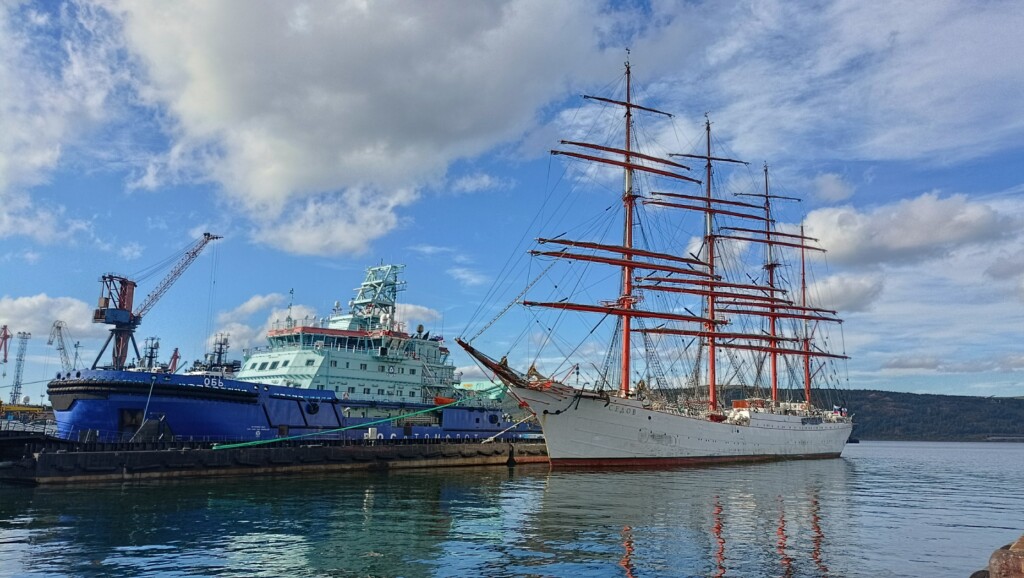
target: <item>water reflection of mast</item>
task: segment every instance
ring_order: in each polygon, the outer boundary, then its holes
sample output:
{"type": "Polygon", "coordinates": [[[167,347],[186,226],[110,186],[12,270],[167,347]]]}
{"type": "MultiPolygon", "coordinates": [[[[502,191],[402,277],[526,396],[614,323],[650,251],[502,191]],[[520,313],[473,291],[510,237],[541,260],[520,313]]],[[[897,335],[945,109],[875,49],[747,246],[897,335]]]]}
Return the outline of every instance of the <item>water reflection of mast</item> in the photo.
{"type": "Polygon", "coordinates": [[[632,530],[631,526],[624,526],[622,533],[624,549],[623,555],[618,564],[624,569],[626,578],[635,578],[634,571],[634,567],[632,561],[632,556],[634,548],[632,530]]]}
{"type": "Polygon", "coordinates": [[[823,577],[828,575],[828,569],[821,558],[821,548],[823,540],[823,532],[820,523],[820,518],[819,514],[820,506],[816,489],[811,494],[811,526],[813,531],[812,550],[812,558],[818,568],[821,572],[823,577]]]}
{"type": "Polygon", "coordinates": [[[793,575],[792,558],[786,554],[787,540],[784,509],[784,503],[781,495],[778,496],[779,510],[779,524],[777,532],[778,539],[777,544],[777,550],[779,554],[783,572],[783,576],[789,577],[793,575]]]}
{"type": "Polygon", "coordinates": [[[718,578],[725,576],[726,568],[724,564],[725,560],[725,542],[722,531],[723,529],[722,508],[718,495],[714,496],[713,521],[713,534],[717,542],[718,548],[715,554],[715,559],[717,566],[717,570],[714,576],[718,578]]]}

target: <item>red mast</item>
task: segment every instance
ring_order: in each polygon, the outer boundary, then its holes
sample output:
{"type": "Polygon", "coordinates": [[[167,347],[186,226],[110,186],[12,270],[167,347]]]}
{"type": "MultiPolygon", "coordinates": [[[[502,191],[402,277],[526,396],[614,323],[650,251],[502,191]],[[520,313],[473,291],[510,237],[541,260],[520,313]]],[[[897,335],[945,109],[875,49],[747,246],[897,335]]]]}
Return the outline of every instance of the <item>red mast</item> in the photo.
{"type": "MultiPolygon", "coordinates": [[[[794,247],[803,250],[807,248],[805,241],[810,240],[802,235],[795,235],[776,232],[773,228],[774,222],[771,209],[771,199],[779,199],[801,201],[797,198],[780,196],[770,194],[768,166],[766,162],[763,166],[764,178],[764,194],[748,194],[740,193],[741,196],[755,196],[763,198],[763,208],[765,216],[763,234],[766,247],[764,268],[767,272],[767,285],[773,293],[776,289],[776,281],[775,270],[778,266],[774,256],[774,246],[794,247]],[[782,241],[778,238],[798,239],[798,243],[782,241]]],[[[780,313],[779,308],[808,313],[834,313],[827,311],[813,311],[805,307],[795,307],[791,303],[781,304],[773,302],[768,305],[768,311],[763,314],[769,319],[770,346],[767,350],[769,354],[771,379],[771,401],[778,402],[778,355],[784,351],[778,347],[779,338],[777,323],[777,319],[794,316],[784,311],[780,313]]],[[[755,234],[756,230],[728,227],[732,231],[755,234]]],[[[762,242],[756,238],[722,236],[726,238],[762,242]]]]}
{"type": "MultiPolygon", "coordinates": [[[[746,218],[759,219],[755,216],[727,211],[716,207],[715,203],[727,203],[733,205],[745,206],[745,203],[730,202],[712,198],[712,161],[718,161],[745,164],[745,162],[733,159],[713,157],[712,151],[710,120],[706,114],[705,130],[706,136],[706,155],[675,154],[670,156],[705,159],[705,208],[679,206],[679,207],[705,211],[705,241],[707,253],[705,258],[710,278],[715,279],[715,248],[716,236],[713,225],[713,214],[723,214],[746,218]]],[[[708,372],[709,410],[713,411],[717,409],[716,357],[717,344],[716,339],[717,326],[716,313],[716,293],[713,289],[706,294],[707,316],[706,330],[708,349],[708,372]]]]}
{"type": "MultiPolygon", "coordinates": [[[[776,265],[773,260],[772,243],[771,207],[769,193],[768,166],[765,162],[764,169],[765,188],[764,193],[764,207],[766,218],[765,224],[766,252],[765,268],[767,269],[769,287],[775,288],[775,277],[774,273],[776,265]]],[[[778,374],[777,367],[778,353],[773,350],[770,354],[771,392],[771,401],[778,402],[778,374]]],[[[771,337],[770,345],[773,349],[777,347],[777,324],[777,317],[772,314],[769,318],[769,333],[771,337]]],[[[770,309],[771,313],[775,313],[776,309],[773,305],[770,309]]]]}
{"type": "MultiPolygon", "coordinates": [[[[715,242],[712,225],[712,188],[711,183],[712,175],[710,121],[706,116],[707,164],[706,162],[706,195],[707,211],[705,217],[705,225],[708,271],[711,278],[715,278],[715,242]]],[[[708,317],[711,321],[707,324],[708,338],[707,336],[709,360],[708,369],[709,410],[714,412],[717,408],[716,363],[716,347],[715,334],[716,330],[715,291],[710,291],[707,296],[708,317]]]]}
{"type": "MultiPolygon", "coordinates": [[[[631,316],[629,312],[633,305],[632,286],[633,269],[631,265],[632,257],[632,230],[634,207],[634,199],[632,183],[633,169],[627,166],[624,175],[624,185],[623,202],[624,210],[623,259],[626,263],[622,269],[622,293],[620,299],[620,306],[626,313],[622,318],[622,337],[620,397],[629,397],[630,387],[631,345],[631,316]]],[[[625,64],[626,86],[625,139],[625,160],[627,165],[631,165],[631,136],[632,126],[631,93],[631,71],[628,59],[625,64]]]]}
{"type": "Polygon", "coordinates": [[[562,144],[608,153],[622,155],[622,160],[561,150],[552,150],[551,154],[569,156],[583,160],[621,167],[624,171],[624,184],[622,198],[624,216],[622,246],[552,239],[539,239],[540,244],[546,242],[615,253],[617,257],[571,253],[564,250],[548,252],[531,251],[535,255],[601,263],[621,267],[620,294],[612,306],[593,306],[562,302],[554,303],[523,301],[522,305],[611,314],[621,318],[621,356],[619,393],[623,398],[630,395],[631,337],[633,317],[650,317],[688,322],[698,320],[693,316],[651,314],[634,309],[635,302],[633,280],[634,271],[639,268],[681,275],[708,276],[705,271],[690,268],[648,263],[643,258],[662,259],[690,265],[704,265],[699,261],[633,248],[633,224],[637,196],[634,192],[633,182],[634,172],[639,171],[673,179],[699,183],[699,181],[674,172],[645,165],[642,161],[657,162],[670,168],[689,169],[685,165],[633,151],[632,146],[632,117],[634,109],[672,117],[667,113],[635,104],[632,101],[630,62],[625,62],[626,101],[590,96],[583,98],[625,107],[625,141],[622,149],[574,141],[562,141],[562,144]]]}
{"type": "MultiPolygon", "coordinates": [[[[810,365],[810,345],[809,320],[805,319],[804,324],[803,350],[804,382],[805,401],[808,410],[811,405],[810,386],[811,382],[810,365]]],[[[805,309],[807,305],[806,267],[805,249],[801,248],[801,304],[805,309]]],[[[804,228],[801,224],[801,234],[803,237],[804,232],[804,228]]]]}

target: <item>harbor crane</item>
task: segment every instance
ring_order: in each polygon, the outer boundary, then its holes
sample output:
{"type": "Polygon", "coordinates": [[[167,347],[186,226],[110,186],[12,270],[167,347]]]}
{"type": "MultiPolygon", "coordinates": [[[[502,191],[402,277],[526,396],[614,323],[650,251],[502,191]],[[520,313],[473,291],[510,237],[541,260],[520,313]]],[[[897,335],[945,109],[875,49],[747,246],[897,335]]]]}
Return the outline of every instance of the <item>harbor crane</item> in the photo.
{"type": "Polygon", "coordinates": [[[19,404],[22,391],[22,377],[24,368],[24,364],[28,341],[32,333],[24,332],[17,332],[18,344],[12,390],[10,396],[10,404],[14,405],[19,404]]]}
{"type": "Polygon", "coordinates": [[[6,324],[0,326],[0,354],[2,354],[2,360],[0,363],[5,364],[7,363],[8,355],[8,344],[11,338],[11,334],[6,324]]]}
{"type": "Polygon", "coordinates": [[[146,298],[140,307],[133,311],[134,292],[138,283],[128,278],[112,274],[104,275],[101,279],[102,286],[98,306],[93,315],[93,322],[111,325],[110,333],[91,368],[96,369],[109,344],[113,341],[111,369],[124,370],[130,342],[138,359],[142,358],[134,336],[135,331],[144,316],[166,292],[170,287],[192,263],[209,243],[223,237],[205,232],[202,237],[186,249],[181,257],[169,273],[146,298]]]}
{"type": "Polygon", "coordinates": [[[67,331],[66,322],[58,320],[53,323],[53,325],[46,345],[55,345],[60,355],[61,365],[64,372],[70,372],[74,370],[78,360],[76,350],[76,357],[74,361],[71,360],[67,345],[65,338],[67,331]]]}
{"type": "Polygon", "coordinates": [[[0,365],[3,365],[2,377],[6,377],[6,367],[8,356],[8,345],[11,338],[11,334],[6,324],[0,326],[0,354],[2,354],[2,360],[0,360],[0,365]]]}

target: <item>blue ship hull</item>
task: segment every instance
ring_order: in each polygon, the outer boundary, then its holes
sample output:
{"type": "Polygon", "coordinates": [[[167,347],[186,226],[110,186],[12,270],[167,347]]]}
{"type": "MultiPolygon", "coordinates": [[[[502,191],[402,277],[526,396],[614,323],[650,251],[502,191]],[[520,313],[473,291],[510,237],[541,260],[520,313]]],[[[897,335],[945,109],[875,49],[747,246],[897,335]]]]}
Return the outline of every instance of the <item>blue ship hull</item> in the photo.
{"type": "Polygon", "coordinates": [[[341,399],[332,391],[261,384],[209,376],[108,370],[81,370],[51,380],[48,390],[58,427],[57,435],[63,439],[112,442],[130,440],[252,441],[305,435],[334,439],[367,439],[400,440],[404,439],[481,440],[494,436],[504,440],[538,438],[541,431],[536,424],[516,422],[500,407],[436,406],[420,403],[385,403],[341,399]]]}

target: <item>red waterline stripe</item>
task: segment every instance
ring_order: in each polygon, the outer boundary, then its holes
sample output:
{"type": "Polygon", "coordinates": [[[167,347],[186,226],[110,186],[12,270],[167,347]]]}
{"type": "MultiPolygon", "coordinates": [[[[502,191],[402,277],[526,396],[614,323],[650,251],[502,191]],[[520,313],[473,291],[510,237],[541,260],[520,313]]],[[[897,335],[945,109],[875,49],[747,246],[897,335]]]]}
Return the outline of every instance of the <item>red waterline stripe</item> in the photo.
{"type": "Polygon", "coordinates": [[[549,458],[550,463],[553,468],[579,468],[596,467],[611,468],[701,465],[723,463],[752,462],[761,462],[787,460],[818,459],[828,459],[840,457],[840,453],[823,453],[819,454],[769,455],[719,456],[674,457],[662,458],[549,458]]]}

